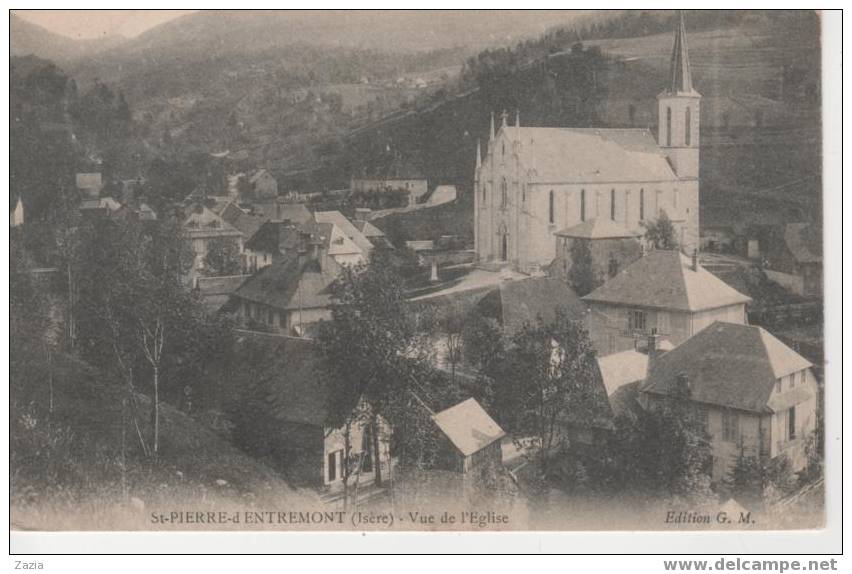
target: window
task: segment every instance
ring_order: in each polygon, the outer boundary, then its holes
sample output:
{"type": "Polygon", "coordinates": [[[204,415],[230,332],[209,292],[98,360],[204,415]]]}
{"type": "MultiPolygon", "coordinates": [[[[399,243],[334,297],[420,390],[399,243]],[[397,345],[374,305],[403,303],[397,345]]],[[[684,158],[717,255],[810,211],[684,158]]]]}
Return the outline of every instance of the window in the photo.
{"type": "Polygon", "coordinates": [[[800,372],[800,384],[805,384],[806,380],[806,372],[807,371],[803,370],[801,371],[800,372]]]}
{"type": "Polygon", "coordinates": [[[775,392],[778,393],[782,392],[782,379],[781,378],[777,379],[776,378],[775,387],[775,392]]]}
{"type": "Polygon", "coordinates": [[[279,325],[280,329],[285,330],[286,330],[287,316],[286,312],[283,312],[279,313],[279,325]]]}
{"type": "Polygon", "coordinates": [[[646,218],[644,216],[645,214],[645,203],[644,199],[645,199],[644,189],[640,189],[639,208],[639,220],[642,221],[646,218]]]}
{"type": "Polygon", "coordinates": [[[582,189],[580,199],[580,217],[581,221],[586,221],[586,193],[585,189],[582,189]]]}
{"type": "Polygon", "coordinates": [[[331,482],[335,481],[337,478],[337,457],[338,453],[336,451],[328,454],[327,468],[328,476],[328,481],[331,482]]]}
{"type": "Polygon", "coordinates": [[[548,220],[550,224],[555,224],[555,202],[554,191],[550,189],[549,196],[549,216],[548,220]]]}
{"type": "Polygon", "coordinates": [[[787,412],[787,434],[788,440],[792,440],[796,438],[796,427],[795,406],[790,408],[787,412]]]}
{"type": "Polygon", "coordinates": [[[507,182],[504,177],[501,183],[501,208],[506,208],[508,204],[508,195],[507,182]]]}
{"type": "Polygon", "coordinates": [[[639,310],[628,310],[628,332],[632,333],[636,331],[644,332],[646,328],[646,312],[639,310]]]}
{"type": "Polygon", "coordinates": [[[729,410],[724,410],[722,413],[722,422],[723,440],[730,442],[737,442],[739,437],[739,421],[737,413],[729,410]]]}
{"type": "Polygon", "coordinates": [[[671,134],[672,124],[672,111],[670,107],[667,107],[666,112],[666,146],[671,148],[672,142],[671,134]]]}
{"type": "Polygon", "coordinates": [[[691,109],[687,106],[685,113],[685,145],[690,147],[691,143],[691,109]]]}
{"type": "Polygon", "coordinates": [[[615,189],[611,189],[610,198],[610,216],[613,221],[616,219],[616,205],[615,200],[616,194],[615,189]]]}

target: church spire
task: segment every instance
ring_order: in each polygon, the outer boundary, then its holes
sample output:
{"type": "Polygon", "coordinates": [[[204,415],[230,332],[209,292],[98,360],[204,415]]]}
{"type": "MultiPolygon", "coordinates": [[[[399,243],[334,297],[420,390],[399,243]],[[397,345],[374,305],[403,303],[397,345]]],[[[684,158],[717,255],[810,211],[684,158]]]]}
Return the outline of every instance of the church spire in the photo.
{"type": "Polygon", "coordinates": [[[520,127],[520,114],[519,109],[516,108],[515,127],[518,128],[520,127]]]}
{"type": "Polygon", "coordinates": [[[693,92],[691,73],[688,52],[683,11],[679,9],[678,14],[678,21],[672,54],[671,58],[669,92],[673,94],[680,93],[689,93],[693,92]]]}
{"type": "Polygon", "coordinates": [[[476,165],[477,169],[481,168],[482,163],[481,156],[481,146],[480,141],[481,140],[477,139],[476,163],[476,165]]]}
{"type": "Polygon", "coordinates": [[[489,142],[494,140],[495,136],[495,120],[494,113],[492,110],[491,114],[490,123],[490,129],[489,142]]]}

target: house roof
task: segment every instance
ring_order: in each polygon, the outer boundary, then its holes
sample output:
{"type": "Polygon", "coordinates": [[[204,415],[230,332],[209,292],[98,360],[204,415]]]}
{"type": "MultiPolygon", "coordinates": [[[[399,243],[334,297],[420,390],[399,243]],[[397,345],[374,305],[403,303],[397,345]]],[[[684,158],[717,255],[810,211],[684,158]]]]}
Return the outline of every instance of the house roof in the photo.
{"type": "Polygon", "coordinates": [[[314,216],[317,223],[331,223],[338,227],[361,251],[366,258],[372,250],[373,246],[369,239],[339,211],[325,211],[323,212],[315,212],[314,216]]]}
{"type": "Polygon", "coordinates": [[[655,250],[626,267],[618,274],[590,293],[583,297],[584,301],[693,312],[750,302],[750,298],[737,291],[699,265],[695,271],[691,266],[691,258],[673,250],[655,250]]]}
{"type": "Polygon", "coordinates": [[[790,223],[785,226],[784,233],[784,240],[793,258],[799,263],[819,263],[822,261],[820,235],[813,230],[810,224],[804,223],[790,223]]]}
{"type": "Polygon", "coordinates": [[[321,223],[307,224],[306,228],[312,229],[314,233],[320,240],[328,255],[364,255],[363,250],[358,247],[337,225],[329,222],[321,223]]]}
{"type": "Polygon", "coordinates": [[[263,223],[254,235],[246,242],[245,247],[248,250],[282,254],[290,252],[294,249],[298,248],[300,240],[300,231],[295,225],[288,223],[276,221],[268,221],[263,223]]]}
{"type": "Polygon", "coordinates": [[[546,323],[555,320],[557,309],[562,308],[574,319],[582,319],[586,311],[586,305],[564,281],[550,276],[539,276],[501,282],[479,300],[476,306],[477,311],[483,316],[496,320],[507,333],[513,333],[521,329],[525,323],[533,323],[540,318],[546,323]]]}
{"type": "Polygon", "coordinates": [[[270,201],[266,202],[258,202],[252,204],[252,213],[264,219],[264,221],[271,220],[288,220],[296,224],[303,224],[313,219],[312,215],[305,205],[300,203],[286,203],[279,201],[270,201]]]}
{"type": "Polygon", "coordinates": [[[358,220],[351,222],[363,235],[369,239],[385,237],[385,233],[368,221],[358,220]]]}
{"type": "Polygon", "coordinates": [[[198,290],[202,296],[225,295],[233,293],[250,276],[246,275],[237,275],[233,276],[213,277],[198,277],[196,285],[198,290]]]}
{"type": "Polygon", "coordinates": [[[233,203],[228,203],[219,214],[221,218],[236,229],[242,234],[244,239],[251,239],[268,219],[260,215],[249,213],[239,207],[233,203]]]}
{"type": "Polygon", "coordinates": [[[619,389],[625,385],[644,380],[647,374],[648,364],[648,355],[634,350],[628,350],[597,358],[598,364],[607,394],[611,396],[619,389]]]}
{"type": "Polygon", "coordinates": [[[76,187],[81,190],[93,190],[98,192],[103,188],[102,177],[102,173],[77,173],[75,179],[76,187]]]}
{"type": "Polygon", "coordinates": [[[265,169],[259,169],[252,174],[249,180],[252,185],[258,181],[263,177],[267,176],[273,179],[275,178],[265,169]]]}
{"type": "Polygon", "coordinates": [[[456,448],[466,457],[479,451],[505,436],[506,434],[499,426],[486,412],[475,399],[470,398],[432,416],[433,421],[456,448]]]}
{"type": "Polygon", "coordinates": [[[341,267],[330,257],[325,257],[321,266],[317,261],[310,259],[300,260],[298,254],[290,252],[279,261],[258,271],[233,294],[239,298],[267,305],[277,309],[288,310],[303,308],[328,308],[332,303],[329,287],[339,274],[341,267]]]}
{"type": "Polygon", "coordinates": [[[207,207],[197,203],[195,206],[191,206],[191,211],[184,220],[182,226],[187,234],[191,237],[236,237],[241,235],[240,232],[207,207]]]}
{"type": "MultiPolygon", "coordinates": [[[[627,183],[677,181],[677,176],[650,131],[643,129],[504,127],[500,129],[511,142],[519,141],[518,152],[523,168],[528,170],[530,183],[627,183]]],[[[490,149],[489,154],[499,154],[501,149],[490,149]]],[[[499,140],[495,140],[493,148],[500,146],[499,140]]]]}
{"type": "Polygon", "coordinates": [[[596,239],[635,238],[637,234],[629,230],[620,224],[607,218],[595,218],[556,232],[557,236],[577,238],[596,239]]]}
{"type": "Polygon", "coordinates": [[[679,375],[684,374],[688,378],[693,400],[704,403],[757,412],[771,410],[770,400],[776,379],[813,366],[809,362],[761,327],[721,322],[715,322],[675,348],[652,361],[646,381],[640,389],[644,392],[666,395],[670,393],[679,375]]]}
{"type": "Polygon", "coordinates": [[[327,401],[329,396],[326,375],[316,351],[314,343],[310,340],[266,334],[241,332],[239,339],[242,344],[260,346],[262,365],[256,365],[268,382],[267,390],[275,417],[282,421],[302,424],[324,428],[328,414],[327,401]]]}

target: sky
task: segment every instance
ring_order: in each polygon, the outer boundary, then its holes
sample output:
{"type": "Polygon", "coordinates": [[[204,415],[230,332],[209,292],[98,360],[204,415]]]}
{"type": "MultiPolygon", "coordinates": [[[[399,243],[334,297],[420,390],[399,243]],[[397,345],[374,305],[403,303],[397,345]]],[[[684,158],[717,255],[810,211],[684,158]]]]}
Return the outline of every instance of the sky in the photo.
{"type": "Polygon", "coordinates": [[[75,39],[86,39],[118,34],[127,37],[134,37],[155,26],[183,15],[194,12],[194,10],[13,10],[13,13],[30,22],[41,26],[53,32],[75,39]]]}

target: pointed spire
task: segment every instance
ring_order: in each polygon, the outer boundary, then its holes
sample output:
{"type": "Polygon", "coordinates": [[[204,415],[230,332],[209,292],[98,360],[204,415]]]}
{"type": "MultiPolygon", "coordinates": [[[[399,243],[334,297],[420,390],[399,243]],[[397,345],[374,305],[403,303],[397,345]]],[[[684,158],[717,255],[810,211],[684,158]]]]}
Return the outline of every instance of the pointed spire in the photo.
{"type": "Polygon", "coordinates": [[[693,90],[687,44],[683,11],[679,9],[678,14],[678,20],[671,60],[670,75],[670,82],[668,87],[669,93],[691,93],[693,90]]]}
{"type": "Polygon", "coordinates": [[[492,110],[491,114],[490,127],[490,132],[489,141],[493,141],[495,137],[495,120],[494,113],[492,110]]]}
{"type": "Polygon", "coordinates": [[[517,128],[521,127],[520,126],[520,114],[519,109],[516,109],[515,126],[517,128]]]}
{"type": "Polygon", "coordinates": [[[476,163],[476,165],[477,169],[481,168],[482,163],[481,156],[481,146],[480,141],[481,140],[477,139],[476,163]]]}
{"type": "Polygon", "coordinates": [[[504,109],[501,115],[501,124],[503,128],[507,127],[508,114],[506,110],[504,109]]]}

